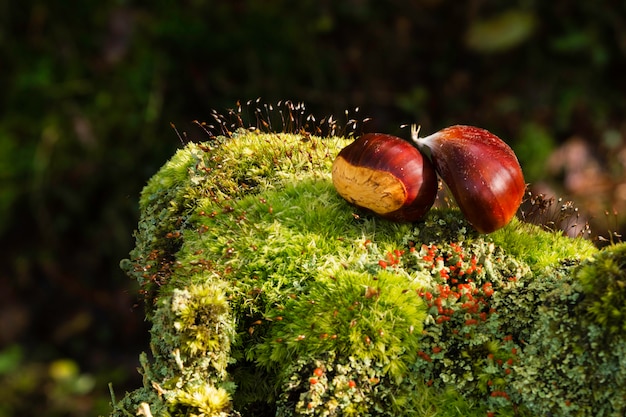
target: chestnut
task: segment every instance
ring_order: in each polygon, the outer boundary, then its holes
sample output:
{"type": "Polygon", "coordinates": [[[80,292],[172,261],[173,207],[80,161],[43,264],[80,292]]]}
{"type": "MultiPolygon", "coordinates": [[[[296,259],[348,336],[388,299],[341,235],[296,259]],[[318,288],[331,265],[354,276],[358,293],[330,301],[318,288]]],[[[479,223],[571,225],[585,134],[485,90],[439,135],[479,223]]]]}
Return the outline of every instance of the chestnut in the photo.
{"type": "Polygon", "coordinates": [[[516,213],[522,201],[526,186],[521,168],[517,158],[512,149],[503,141],[495,135],[486,130],[471,126],[456,125],[441,130],[427,137],[419,138],[417,129],[413,125],[412,138],[420,150],[430,157],[437,172],[447,186],[464,216],[479,232],[490,233],[508,224],[516,213]]]}
{"type": "Polygon", "coordinates": [[[386,219],[403,222],[412,222],[421,219],[433,205],[437,191],[437,175],[430,161],[421,154],[411,143],[395,136],[378,133],[370,133],[363,135],[340,151],[333,163],[332,170],[332,179],[337,192],[347,201],[359,207],[373,212],[386,219]]]}

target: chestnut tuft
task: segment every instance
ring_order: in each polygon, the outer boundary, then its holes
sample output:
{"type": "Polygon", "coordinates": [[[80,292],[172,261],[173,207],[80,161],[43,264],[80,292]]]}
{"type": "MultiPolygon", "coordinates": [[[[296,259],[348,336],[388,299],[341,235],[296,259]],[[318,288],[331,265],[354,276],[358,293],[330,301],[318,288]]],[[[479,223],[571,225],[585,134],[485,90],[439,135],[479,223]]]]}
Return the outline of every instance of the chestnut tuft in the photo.
{"type": "Polygon", "coordinates": [[[391,135],[376,133],[370,133],[362,136],[340,151],[333,164],[332,171],[332,179],[337,192],[350,203],[373,212],[384,218],[395,221],[412,222],[421,219],[433,205],[437,190],[437,176],[431,162],[426,158],[410,143],[400,138],[391,135]]]}
{"type": "Polygon", "coordinates": [[[456,125],[441,130],[427,137],[419,138],[417,128],[412,128],[412,139],[424,154],[429,155],[437,172],[447,186],[466,219],[481,233],[490,233],[508,224],[516,213],[522,201],[526,186],[520,165],[512,149],[498,137],[486,130],[471,126],[456,125]]]}

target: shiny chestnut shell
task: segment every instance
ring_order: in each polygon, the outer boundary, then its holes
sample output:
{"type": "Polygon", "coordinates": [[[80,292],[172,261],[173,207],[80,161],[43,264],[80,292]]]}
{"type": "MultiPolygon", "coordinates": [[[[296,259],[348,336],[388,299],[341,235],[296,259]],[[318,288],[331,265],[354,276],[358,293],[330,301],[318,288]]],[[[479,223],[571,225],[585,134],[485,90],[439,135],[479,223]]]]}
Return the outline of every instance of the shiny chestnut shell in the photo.
{"type": "Polygon", "coordinates": [[[373,212],[382,217],[393,221],[410,222],[420,220],[433,205],[437,190],[437,176],[431,162],[426,158],[410,143],[400,138],[391,135],[376,133],[370,133],[362,136],[341,150],[333,163],[332,172],[333,183],[338,193],[350,203],[373,212]]]}
{"type": "Polygon", "coordinates": [[[429,155],[437,172],[450,191],[464,216],[479,232],[490,233],[508,224],[515,215],[522,201],[526,186],[521,168],[517,158],[512,149],[502,140],[487,130],[471,126],[455,125],[441,130],[424,138],[417,138],[417,130],[413,130],[413,139],[420,150],[429,155]]]}

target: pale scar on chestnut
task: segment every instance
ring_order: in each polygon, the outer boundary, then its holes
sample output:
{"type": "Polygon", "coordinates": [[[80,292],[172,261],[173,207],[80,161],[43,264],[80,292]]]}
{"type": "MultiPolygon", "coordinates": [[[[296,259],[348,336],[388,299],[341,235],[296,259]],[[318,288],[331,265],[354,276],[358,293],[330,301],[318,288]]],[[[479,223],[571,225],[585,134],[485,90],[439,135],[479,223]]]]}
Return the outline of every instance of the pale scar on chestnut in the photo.
{"type": "Polygon", "coordinates": [[[369,209],[378,214],[382,215],[393,212],[401,208],[406,200],[407,192],[403,183],[391,173],[364,167],[355,166],[346,161],[343,157],[338,157],[335,161],[332,168],[333,183],[338,193],[344,198],[355,205],[369,209]]]}

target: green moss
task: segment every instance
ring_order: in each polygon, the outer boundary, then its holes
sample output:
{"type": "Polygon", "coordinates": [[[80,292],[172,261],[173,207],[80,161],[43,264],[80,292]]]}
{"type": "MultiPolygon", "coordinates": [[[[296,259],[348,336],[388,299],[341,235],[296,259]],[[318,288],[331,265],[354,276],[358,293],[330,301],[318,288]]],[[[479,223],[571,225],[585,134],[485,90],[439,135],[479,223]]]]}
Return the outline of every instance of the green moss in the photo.
{"type": "Polygon", "coordinates": [[[142,402],[171,415],[355,415],[390,416],[521,415],[561,413],[568,387],[580,393],[577,409],[619,410],[622,400],[600,401],[585,388],[606,378],[621,387],[615,368],[623,363],[595,339],[603,325],[614,326],[614,322],[597,315],[597,303],[619,303],[620,273],[604,281],[606,292],[592,291],[592,277],[601,271],[616,271],[622,264],[581,239],[569,239],[517,221],[489,236],[477,234],[456,209],[435,209],[416,224],[398,224],[376,218],[349,205],[336,194],[329,175],[333,158],[349,139],[239,132],[230,139],[218,138],[180,150],[150,181],[141,196],[142,215],[130,259],[121,263],[129,275],[140,282],[147,301],[147,314],[152,323],[152,356],[143,355],[144,386],[120,401],[113,415],[134,414],[142,402]],[[543,365],[559,358],[575,361],[584,378],[572,379],[562,370],[541,373],[543,365]],[[566,331],[555,331],[559,316],[584,307],[590,320],[580,320],[570,313],[566,331]],[[569,357],[583,348],[594,352],[592,356],[569,357]],[[546,390],[555,384],[564,387],[550,394],[546,390]],[[589,295],[587,304],[581,302],[584,293],[589,295]]]}
{"type": "Polygon", "coordinates": [[[575,273],[577,279],[581,283],[585,296],[581,307],[591,316],[591,320],[605,331],[608,337],[623,337],[626,332],[626,244],[621,243],[609,247],[592,258],[585,261],[575,273]]]}
{"type": "MultiPolygon", "coordinates": [[[[350,379],[359,381],[362,389],[370,389],[375,384],[379,390],[385,384],[393,387],[397,399],[408,396],[407,392],[401,388],[410,364],[415,361],[419,339],[425,314],[425,305],[416,292],[416,285],[411,283],[404,274],[381,271],[375,275],[364,272],[338,270],[336,274],[315,283],[305,296],[293,300],[277,313],[282,314],[279,321],[273,324],[265,342],[257,345],[253,351],[254,358],[258,364],[278,373],[283,381],[287,381],[290,388],[283,390],[283,396],[292,389],[294,370],[284,365],[295,359],[304,358],[303,368],[294,372],[303,372],[302,382],[296,389],[309,388],[318,395],[317,403],[341,402],[337,390],[342,394],[353,391],[345,389],[350,379]],[[328,392],[319,393],[319,386],[310,386],[307,375],[313,375],[312,370],[304,366],[314,364],[328,374],[333,374],[332,389],[328,392]],[[352,372],[342,373],[349,364],[352,372]],[[332,361],[328,356],[328,352],[333,352],[332,361]]],[[[364,406],[362,412],[370,408],[364,406]]]]}
{"type": "Polygon", "coordinates": [[[581,238],[571,238],[555,232],[543,232],[539,226],[527,223],[523,223],[515,217],[510,224],[490,235],[494,243],[504,249],[510,254],[522,259],[536,271],[540,271],[544,268],[554,265],[564,260],[579,259],[584,259],[599,251],[589,240],[581,238]]]}

